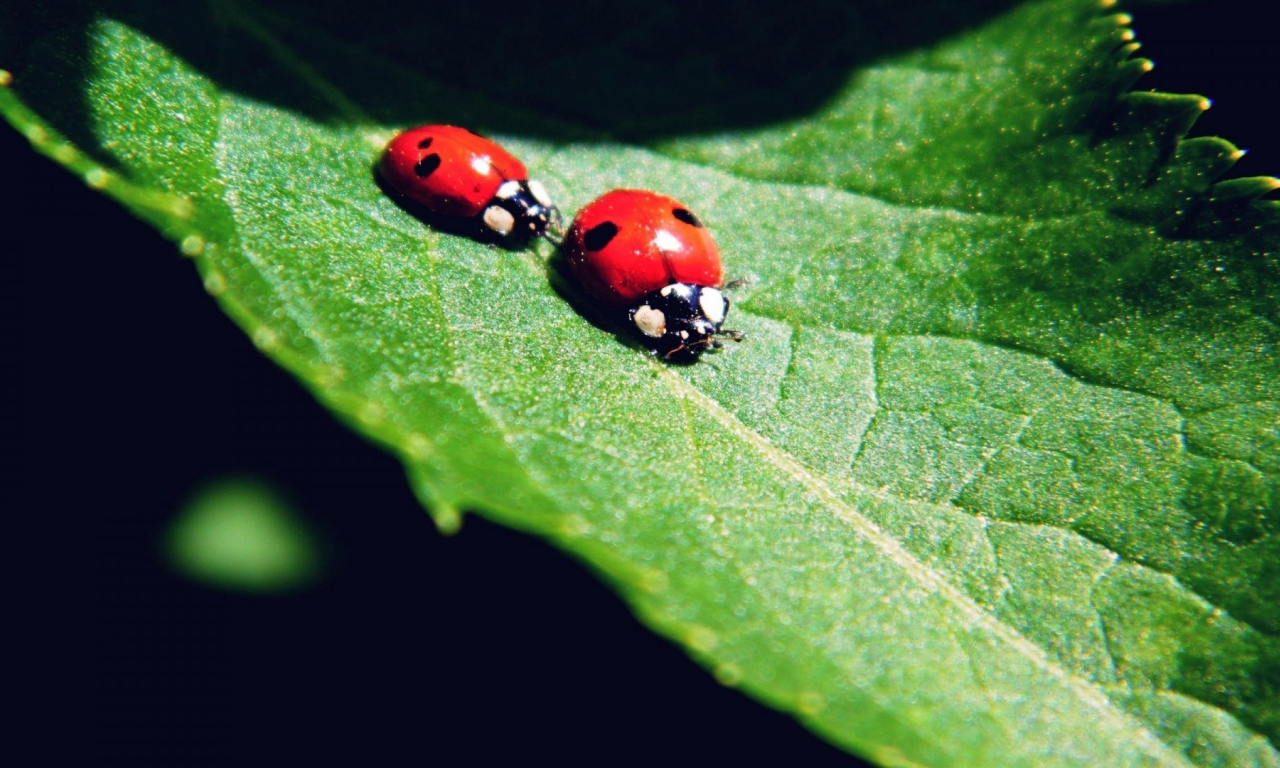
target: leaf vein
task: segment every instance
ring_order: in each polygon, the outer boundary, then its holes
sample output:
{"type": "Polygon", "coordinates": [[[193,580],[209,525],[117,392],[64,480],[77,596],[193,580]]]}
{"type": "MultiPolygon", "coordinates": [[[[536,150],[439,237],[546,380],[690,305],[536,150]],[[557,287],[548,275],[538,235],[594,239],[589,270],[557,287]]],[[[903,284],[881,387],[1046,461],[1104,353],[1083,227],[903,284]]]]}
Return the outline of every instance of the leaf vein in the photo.
{"type": "Polygon", "coordinates": [[[1075,676],[1049,657],[1047,653],[1016,630],[998,620],[955,586],[949,579],[923,563],[910,553],[895,539],[843,500],[825,483],[798,462],[741,422],[716,401],[695,388],[675,373],[655,362],[659,374],[676,397],[693,400],[728,431],[753,448],[766,461],[782,473],[813,492],[833,514],[883,553],[887,559],[922,585],[939,595],[973,626],[981,629],[1002,641],[1015,652],[1069,688],[1087,706],[1091,708],[1102,718],[1126,722],[1126,727],[1140,734],[1139,738],[1156,752],[1166,755],[1171,764],[1187,764],[1184,758],[1155,736],[1144,723],[1117,709],[1112,702],[1089,683],[1075,676]]]}

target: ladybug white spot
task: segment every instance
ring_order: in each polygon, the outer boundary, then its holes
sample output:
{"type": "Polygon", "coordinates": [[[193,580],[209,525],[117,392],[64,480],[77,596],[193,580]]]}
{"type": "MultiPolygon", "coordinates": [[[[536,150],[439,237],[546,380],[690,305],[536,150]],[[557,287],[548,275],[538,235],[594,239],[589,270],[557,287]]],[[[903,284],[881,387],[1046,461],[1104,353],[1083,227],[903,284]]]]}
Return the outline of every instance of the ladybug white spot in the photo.
{"type": "Polygon", "coordinates": [[[714,288],[704,287],[699,298],[699,305],[705,317],[712,323],[718,325],[724,321],[727,309],[726,302],[721,292],[714,288]]]}
{"type": "Polygon", "coordinates": [[[550,198],[544,186],[539,182],[535,180],[527,180],[527,186],[535,200],[540,204],[546,207],[550,207],[551,203],[550,198]]]}
{"type": "Polygon", "coordinates": [[[485,226],[502,236],[508,235],[513,230],[515,223],[514,217],[511,213],[504,209],[495,205],[486,208],[483,215],[483,219],[485,226]]]}
{"type": "Polygon", "coordinates": [[[647,304],[637,309],[632,319],[637,327],[644,335],[655,338],[661,338],[666,332],[665,315],[659,310],[654,309],[647,304]]]}
{"type": "Polygon", "coordinates": [[[655,235],[652,244],[660,250],[668,252],[679,251],[682,247],[680,239],[671,233],[665,230],[658,230],[655,235]]]}
{"type": "Polygon", "coordinates": [[[487,156],[480,156],[474,158],[471,163],[471,167],[480,175],[485,176],[489,174],[491,169],[491,159],[487,156]]]}
{"type": "Polygon", "coordinates": [[[684,299],[688,299],[692,293],[692,289],[688,285],[681,283],[677,283],[668,285],[661,289],[660,294],[665,297],[669,297],[673,293],[684,299]]]}
{"type": "Polygon", "coordinates": [[[518,181],[510,180],[503,183],[498,189],[495,196],[500,199],[509,199],[515,195],[520,191],[520,184],[518,181]]]}

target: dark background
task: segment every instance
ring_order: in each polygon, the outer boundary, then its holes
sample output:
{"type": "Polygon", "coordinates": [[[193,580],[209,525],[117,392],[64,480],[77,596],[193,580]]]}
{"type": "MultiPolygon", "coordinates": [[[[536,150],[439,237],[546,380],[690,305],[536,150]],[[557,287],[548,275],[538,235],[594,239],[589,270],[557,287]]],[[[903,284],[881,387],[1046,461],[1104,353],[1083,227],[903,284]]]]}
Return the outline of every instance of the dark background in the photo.
{"type": "MultiPolygon", "coordinates": [[[[470,516],[457,537],[441,537],[413,498],[397,462],[338,425],[287,375],[260,355],[203,291],[195,271],[172,245],[27,147],[12,130],[0,126],[0,204],[6,410],[6,492],[13,571],[6,633],[21,646],[14,665],[33,685],[21,704],[35,730],[23,727],[48,756],[71,751],[100,764],[253,764],[282,761],[482,763],[541,756],[570,764],[715,761],[831,764],[850,760],[775,712],[717,684],[676,647],[643,629],[620,602],[581,566],[543,543],[470,516]],[[252,473],[280,486],[331,543],[335,557],[323,584],[293,597],[251,597],[205,589],[168,572],[156,557],[155,536],[196,487],[226,473],[252,473]]],[[[1200,93],[1216,101],[1192,135],[1219,134],[1253,151],[1230,175],[1280,174],[1275,108],[1279,70],[1268,0],[1217,0],[1137,8],[1135,30],[1158,67],[1138,87],[1200,93]]]]}

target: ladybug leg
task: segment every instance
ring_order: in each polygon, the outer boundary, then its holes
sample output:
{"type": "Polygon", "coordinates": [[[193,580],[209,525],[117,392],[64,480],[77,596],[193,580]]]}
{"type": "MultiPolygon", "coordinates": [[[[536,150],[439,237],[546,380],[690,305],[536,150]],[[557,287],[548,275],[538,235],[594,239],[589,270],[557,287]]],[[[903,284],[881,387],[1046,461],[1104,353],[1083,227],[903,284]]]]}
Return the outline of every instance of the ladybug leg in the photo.
{"type": "Polygon", "coordinates": [[[663,355],[664,359],[670,360],[671,359],[678,354],[687,349],[691,350],[695,347],[681,343],[680,345],[670,350],[663,355]]]}
{"type": "Polygon", "coordinates": [[[724,287],[727,290],[731,290],[746,286],[752,283],[754,281],[749,277],[739,277],[727,282],[724,287]]]}

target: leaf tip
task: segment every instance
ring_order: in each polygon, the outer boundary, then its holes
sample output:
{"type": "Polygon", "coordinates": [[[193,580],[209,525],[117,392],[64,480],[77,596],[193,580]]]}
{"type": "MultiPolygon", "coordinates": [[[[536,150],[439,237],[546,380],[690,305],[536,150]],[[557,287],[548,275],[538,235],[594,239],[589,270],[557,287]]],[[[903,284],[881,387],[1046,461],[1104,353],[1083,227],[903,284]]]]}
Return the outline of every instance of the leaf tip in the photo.
{"type": "Polygon", "coordinates": [[[1216,203],[1256,200],[1275,191],[1280,188],[1280,178],[1265,176],[1229,179],[1214,185],[1211,200],[1216,203]]]}
{"type": "MultiPolygon", "coordinates": [[[[337,387],[341,382],[344,376],[342,369],[332,365],[322,363],[314,367],[311,371],[311,378],[318,387],[331,390],[337,387]]],[[[412,449],[405,449],[412,455],[412,449]]]]}
{"type": "Polygon", "coordinates": [[[85,184],[89,187],[96,190],[101,190],[106,188],[110,180],[108,172],[99,167],[94,167],[85,172],[82,177],[85,184]]]}
{"type": "Polygon", "coordinates": [[[261,326],[254,330],[251,336],[252,342],[258,349],[264,352],[268,352],[273,350],[279,346],[279,336],[272,330],[264,326],[261,326]]]}
{"type": "Polygon", "coordinates": [[[61,143],[54,147],[51,152],[51,156],[58,162],[64,165],[71,165],[77,159],[78,155],[75,147],[68,143],[61,143]]]}
{"type": "Polygon", "coordinates": [[[691,626],[686,637],[686,643],[694,650],[698,652],[705,653],[709,652],[714,649],[719,642],[719,637],[715,631],[703,626],[691,626]]]}
{"type": "Polygon", "coordinates": [[[203,286],[206,292],[210,295],[215,297],[219,296],[225,292],[228,286],[225,278],[219,271],[211,271],[204,276],[203,286]]]}
{"type": "Polygon", "coordinates": [[[822,694],[815,691],[803,691],[797,696],[796,705],[797,711],[805,715],[815,715],[822,711],[826,705],[826,699],[822,694]]]}
{"type": "Polygon", "coordinates": [[[638,584],[641,589],[650,594],[655,595],[665,592],[669,586],[669,579],[666,573],[655,569],[651,569],[642,574],[638,584]]]}
{"type": "Polygon", "coordinates": [[[726,687],[736,687],[741,681],[743,676],[741,669],[738,665],[731,663],[723,663],[716,666],[713,670],[713,675],[717,682],[726,687]]]}
{"type": "Polygon", "coordinates": [[[572,514],[563,518],[559,526],[560,533],[565,537],[571,539],[579,539],[587,536],[592,532],[593,528],[587,520],[579,515],[572,514]]]}
{"type": "Polygon", "coordinates": [[[42,146],[48,139],[48,135],[43,126],[37,123],[32,123],[25,128],[24,135],[31,144],[38,146],[42,146]]]}
{"type": "Polygon", "coordinates": [[[385,413],[381,405],[371,400],[364,403],[357,413],[357,417],[362,424],[367,427],[375,427],[381,424],[385,417],[385,413]]]}
{"type": "MultiPolygon", "coordinates": [[[[438,488],[425,477],[419,468],[411,471],[413,478],[412,486],[416,495],[439,532],[446,536],[452,536],[461,530],[463,519],[463,513],[455,504],[445,498],[438,488]]],[[[412,444],[414,435],[407,441],[412,444]]]]}
{"type": "Polygon", "coordinates": [[[204,252],[206,244],[204,238],[197,234],[192,234],[183,238],[179,244],[179,250],[185,256],[192,257],[196,257],[200,255],[204,252]]]}
{"type": "MultiPolygon", "coordinates": [[[[405,440],[403,448],[412,460],[419,462],[424,461],[430,457],[433,452],[433,447],[429,440],[423,435],[418,433],[412,433],[405,440]]],[[[330,375],[336,385],[336,380],[341,377],[334,370],[330,375]]]]}
{"type": "Polygon", "coordinates": [[[868,754],[874,762],[886,768],[923,768],[921,764],[911,760],[897,748],[881,744],[868,754]]]}
{"type": "Polygon", "coordinates": [[[429,514],[441,535],[450,536],[457,534],[461,530],[463,517],[460,511],[450,505],[437,501],[435,505],[429,510],[429,514]]]}

